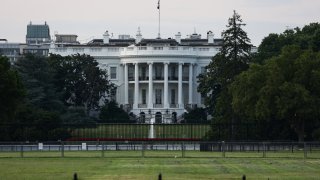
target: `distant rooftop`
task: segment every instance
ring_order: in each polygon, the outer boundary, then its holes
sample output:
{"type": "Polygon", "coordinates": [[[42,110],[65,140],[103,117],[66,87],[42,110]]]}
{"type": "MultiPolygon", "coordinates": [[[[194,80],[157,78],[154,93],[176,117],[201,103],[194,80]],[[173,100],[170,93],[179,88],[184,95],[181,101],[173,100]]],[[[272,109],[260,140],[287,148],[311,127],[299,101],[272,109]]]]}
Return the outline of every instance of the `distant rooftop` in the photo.
{"type": "Polygon", "coordinates": [[[50,32],[49,27],[45,21],[45,24],[43,25],[35,25],[30,22],[30,23],[27,27],[27,33],[26,38],[43,38],[50,39],[50,32]]]}

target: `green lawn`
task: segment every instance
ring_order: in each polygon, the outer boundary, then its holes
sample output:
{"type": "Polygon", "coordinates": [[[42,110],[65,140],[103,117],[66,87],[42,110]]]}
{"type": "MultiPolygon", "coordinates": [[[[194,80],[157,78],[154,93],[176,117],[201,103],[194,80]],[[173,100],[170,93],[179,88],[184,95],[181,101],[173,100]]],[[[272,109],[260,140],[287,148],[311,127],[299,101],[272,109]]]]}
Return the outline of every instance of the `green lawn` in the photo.
{"type": "MultiPolygon", "coordinates": [[[[48,154],[42,154],[38,152],[33,152],[25,153],[25,158],[11,157],[13,158],[3,158],[3,152],[0,161],[0,179],[15,179],[31,179],[29,180],[44,179],[72,179],[73,173],[77,171],[79,179],[104,179],[111,180],[115,179],[120,180],[148,180],[157,179],[158,174],[162,173],[163,179],[174,180],[197,179],[240,179],[244,173],[248,179],[319,179],[320,175],[320,159],[302,159],[303,155],[298,153],[296,158],[260,158],[260,154],[238,154],[226,153],[227,158],[222,158],[220,153],[214,153],[186,152],[186,156],[196,157],[196,153],[199,158],[181,158],[181,151],[145,151],[146,158],[141,158],[139,152],[131,151],[115,151],[105,152],[105,158],[100,158],[101,152],[95,152],[65,152],[65,158],[58,158],[59,152],[42,152],[48,154]],[[50,154],[56,157],[49,157],[50,154]],[[124,155],[128,156],[123,159],[124,155]],[[254,157],[258,155],[259,158],[254,157]]],[[[19,157],[19,152],[15,154],[19,157]]]]}

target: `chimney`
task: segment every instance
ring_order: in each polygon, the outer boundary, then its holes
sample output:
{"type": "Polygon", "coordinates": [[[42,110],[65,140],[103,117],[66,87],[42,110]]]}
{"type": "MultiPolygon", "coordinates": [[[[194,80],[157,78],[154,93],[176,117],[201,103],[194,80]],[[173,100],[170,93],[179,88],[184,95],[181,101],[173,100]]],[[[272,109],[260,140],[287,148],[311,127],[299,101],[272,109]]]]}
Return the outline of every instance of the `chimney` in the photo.
{"type": "Polygon", "coordinates": [[[180,44],[181,44],[181,33],[179,31],[175,36],[175,40],[180,44]]]}
{"type": "Polygon", "coordinates": [[[210,44],[214,44],[214,33],[213,35],[212,31],[208,31],[207,34],[208,43],[210,44]]]}
{"type": "Polygon", "coordinates": [[[136,44],[140,43],[142,39],[142,36],[141,31],[139,26],[136,36],[136,41],[135,39],[136,44]]]}
{"type": "Polygon", "coordinates": [[[105,44],[109,44],[109,34],[107,30],[103,35],[103,43],[105,44]]]}

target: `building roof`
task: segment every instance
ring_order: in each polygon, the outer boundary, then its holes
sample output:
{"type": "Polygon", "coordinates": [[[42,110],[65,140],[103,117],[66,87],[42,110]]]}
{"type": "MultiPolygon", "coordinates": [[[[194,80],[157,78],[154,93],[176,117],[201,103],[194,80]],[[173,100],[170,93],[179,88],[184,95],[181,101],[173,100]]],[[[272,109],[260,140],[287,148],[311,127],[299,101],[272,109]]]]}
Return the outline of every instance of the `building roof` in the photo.
{"type": "Polygon", "coordinates": [[[136,44],[139,46],[139,45],[144,46],[146,46],[148,44],[169,44],[171,46],[175,46],[179,45],[177,41],[174,39],[142,39],[140,43],[136,44]]]}
{"type": "Polygon", "coordinates": [[[94,39],[87,43],[87,46],[102,46],[100,45],[107,46],[117,46],[124,47],[129,46],[133,44],[135,44],[135,39],[111,39],[109,40],[109,44],[105,44],[103,43],[103,39],[94,39]]]}
{"type": "Polygon", "coordinates": [[[46,23],[43,25],[37,25],[29,24],[27,27],[27,33],[26,38],[45,38],[50,39],[50,32],[49,27],[46,23]]]}
{"type": "Polygon", "coordinates": [[[144,46],[152,44],[155,45],[161,45],[166,44],[170,46],[216,46],[220,46],[224,43],[222,39],[214,39],[214,44],[210,44],[208,43],[208,39],[181,39],[181,44],[180,44],[174,39],[168,38],[170,39],[143,39],[137,44],[135,43],[135,39],[131,38],[129,39],[109,39],[109,44],[105,44],[103,43],[103,39],[94,39],[89,42],[86,44],[78,45],[81,46],[111,46],[126,47],[131,45],[134,44],[137,46],[144,46]]]}

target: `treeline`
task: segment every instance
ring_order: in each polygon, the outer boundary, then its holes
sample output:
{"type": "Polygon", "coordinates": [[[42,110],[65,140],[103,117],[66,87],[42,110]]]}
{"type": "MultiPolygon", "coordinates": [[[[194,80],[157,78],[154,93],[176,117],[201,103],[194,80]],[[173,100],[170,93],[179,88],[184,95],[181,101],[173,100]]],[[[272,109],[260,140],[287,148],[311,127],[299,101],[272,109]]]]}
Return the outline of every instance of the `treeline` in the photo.
{"type": "Polygon", "coordinates": [[[224,44],[220,53],[213,57],[211,62],[207,67],[207,72],[199,76],[199,81],[200,85],[198,90],[206,97],[205,101],[209,112],[212,116],[212,123],[222,123],[231,125],[224,132],[218,131],[216,126],[212,126],[211,130],[208,134],[207,139],[218,140],[217,137],[224,140],[239,140],[241,129],[239,129],[233,124],[255,124],[255,128],[248,129],[253,135],[251,140],[320,140],[320,40],[320,23],[312,23],[302,28],[289,29],[280,34],[271,34],[264,38],[256,53],[251,53],[250,39],[242,28],[243,24],[239,14],[235,13],[230,19],[226,30],[222,34],[224,44]]]}
{"type": "Polygon", "coordinates": [[[75,55],[63,57],[59,55],[50,54],[50,57],[36,56],[28,53],[13,65],[11,65],[6,57],[0,56],[0,141],[31,140],[52,140],[65,139],[70,137],[70,132],[65,127],[66,124],[80,125],[81,124],[93,125],[98,122],[104,123],[120,121],[123,122],[131,122],[127,113],[120,109],[116,103],[109,100],[112,91],[115,90],[115,86],[109,82],[106,71],[99,68],[98,63],[93,57],[86,55],[75,55]],[[103,113],[99,114],[101,109],[103,113]]]}

